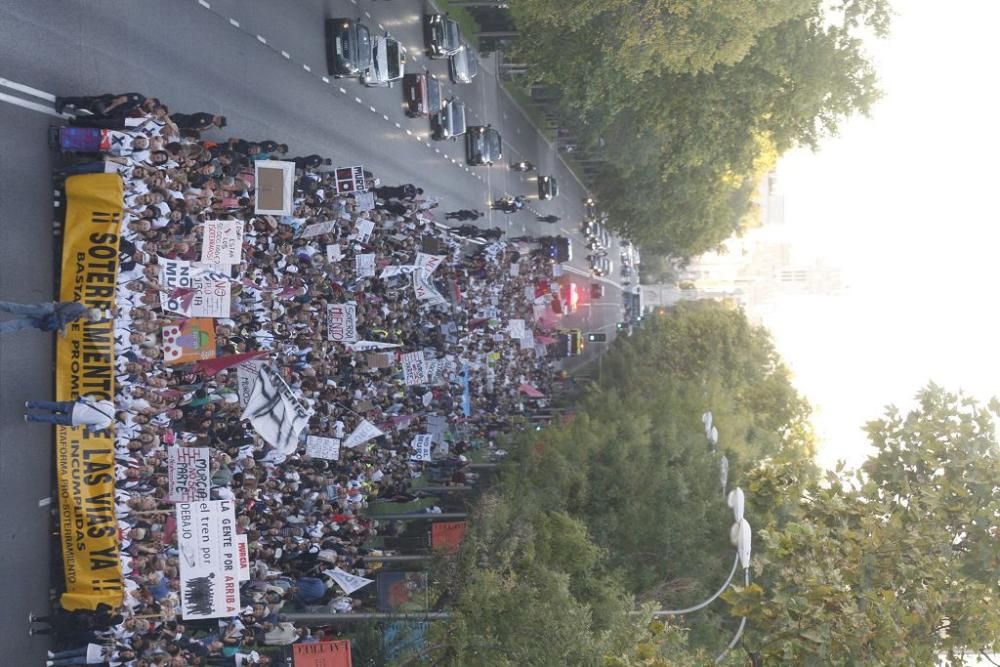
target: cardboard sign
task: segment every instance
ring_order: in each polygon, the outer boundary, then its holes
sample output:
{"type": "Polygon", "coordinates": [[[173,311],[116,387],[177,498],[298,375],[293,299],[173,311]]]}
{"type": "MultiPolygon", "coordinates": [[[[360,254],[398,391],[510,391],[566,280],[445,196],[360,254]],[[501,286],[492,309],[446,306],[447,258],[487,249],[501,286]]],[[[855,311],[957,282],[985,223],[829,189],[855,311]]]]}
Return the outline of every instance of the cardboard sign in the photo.
{"type": "Polygon", "coordinates": [[[181,614],[183,619],[228,618],[239,613],[239,574],[238,569],[236,521],[233,502],[228,500],[188,502],[176,505],[176,518],[180,573],[181,614]]]}
{"type": "Polygon", "coordinates": [[[375,196],[374,192],[369,192],[355,192],[354,197],[356,204],[356,210],[360,212],[364,212],[372,210],[375,208],[375,196]]]}
{"type": "Polygon", "coordinates": [[[216,220],[204,222],[201,259],[202,263],[221,265],[231,265],[240,264],[242,253],[242,243],[244,231],[244,222],[235,220],[216,220]]]}
{"type": "Polygon", "coordinates": [[[349,640],[339,640],[310,643],[297,643],[292,645],[293,667],[352,667],[351,648],[349,640]]]}
{"type": "Polygon", "coordinates": [[[332,232],[336,229],[337,221],[334,220],[330,221],[320,222],[309,225],[302,229],[300,236],[303,238],[311,238],[332,232]]]}
{"type": "Polygon", "coordinates": [[[180,314],[189,317],[228,318],[231,313],[231,280],[222,275],[186,261],[161,258],[157,261],[161,267],[160,278],[164,290],[160,294],[160,305],[163,310],[180,314]]]}
{"type": "Polygon", "coordinates": [[[340,244],[330,244],[326,246],[326,251],[327,259],[332,262],[340,261],[343,257],[343,253],[340,244]]]}
{"type": "Polygon", "coordinates": [[[358,254],[355,256],[356,266],[356,273],[358,278],[369,277],[374,277],[376,274],[376,267],[375,254],[358,254]]]}
{"type": "Polygon", "coordinates": [[[357,240],[361,243],[367,243],[374,229],[374,222],[367,219],[359,219],[357,225],[358,232],[357,233],[357,240]]]}
{"type": "Polygon", "coordinates": [[[309,435],[306,441],[306,454],[311,457],[329,460],[339,460],[339,453],[341,444],[341,440],[337,438],[324,437],[309,435]]]}
{"type": "Polygon", "coordinates": [[[416,460],[428,462],[432,460],[433,435],[429,434],[419,434],[415,435],[410,445],[413,450],[410,456],[410,460],[416,460]]]}
{"type": "Polygon", "coordinates": [[[432,525],[431,542],[433,551],[442,550],[450,552],[457,551],[466,533],[467,525],[466,521],[458,521],[456,522],[434,522],[432,525]]]}
{"type": "Polygon", "coordinates": [[[167,448],[168,487],[167,500],[174,502],[189,502],[209,499],[211,483],[210,478],[211,474],[209,456],[209,447],[186,447],[172,446],[167,448]]]}
{"type": "Polygon", "coordinates": [[[245,534],[237,534],[237,561],[238,577],[240,581],[246,581],[251,580],[249,551],[248,536],[245,534]]]}
{"type": "Polygon", "coordinates": [[[162,344],[165,364],[181,364],[199,360],[216,358],[216,344],[215,325],[213,319],[203,318],[192,318],[177,324],[168,325],[162,329],[162,344]]]}
{"type": "Polygon", "coordinates": [[[515,339],[519,339],[523,337],[525,333],[525,323],[523,319],[510,319],[508,325],[508,330],[510,338],[515,339]]]}
{"type": "Polygon", "coordinates": [[[361,165],[351,167],[337,168],[335,171],[335,179],[338,194],[342,194],[365,190],[364,170],[361,165]]]}
{"type": "Polygon", "coordinates": [[[418,351],[401,355],[401,362],[403,367],[404,383],[409,386],[426,384],[428,380],[426,360],[422,351],[418,351]]]}
{"type": "Polygon", "coordinates": [[[341,343],[354,343],[358,340],[356,316],[356,306],[352,304],[329,304],[327,311],[327,328],[328,340],[341,343]]]}
{"type": "Polygon", "coordinates": [[[254,162],[255,180],[254,188],[255,204],[255,213],[285,216],[291,215],[293,211],[293,201],[295,164],[289,161],[258,160],[254,162]]]}

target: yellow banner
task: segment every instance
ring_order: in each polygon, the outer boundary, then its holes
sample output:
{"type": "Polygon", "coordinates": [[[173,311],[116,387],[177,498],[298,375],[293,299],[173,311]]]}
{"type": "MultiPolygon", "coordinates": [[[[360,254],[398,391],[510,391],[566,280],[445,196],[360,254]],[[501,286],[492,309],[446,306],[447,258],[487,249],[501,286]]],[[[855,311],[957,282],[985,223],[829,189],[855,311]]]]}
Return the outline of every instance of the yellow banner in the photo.
{"type": "MultiPolygon", "coordinates": [[[[115,510],[115,455],[113,430],[90,433],[85,429],[56,426],[56,461],[62,549],[66,587],[61,603],[66,610],[95,609],[100,602],[118,607],[124,596],[115,510]]],[[[60,301],[79,301],[92,308],[111,309],[115,302],[119,233],[123,212],[123,185],[117,174],[94,174],[69,177],[66,184],[67,205],[60,286],[60,301]]],[[[114,326],[112,320],[95,323],[78,320],[67,327],[65,336],[57,337],[56,360],[56,400],[67,401],[88,394],[114,401],[114,326]]]]}

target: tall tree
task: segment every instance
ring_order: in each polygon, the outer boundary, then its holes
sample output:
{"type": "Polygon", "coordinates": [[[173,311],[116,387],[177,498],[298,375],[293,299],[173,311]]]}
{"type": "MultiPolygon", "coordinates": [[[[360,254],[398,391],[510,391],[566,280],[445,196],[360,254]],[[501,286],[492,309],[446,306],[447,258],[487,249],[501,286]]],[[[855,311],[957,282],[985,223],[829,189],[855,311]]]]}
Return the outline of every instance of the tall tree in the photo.
{"type": "Polygon", "coordinates": [[[1000,518],[1000,457],[996,437],[997,402],[983,405],[930,384],[918,396],[919,407],[905,414],[891,407],[882,419],[867,425],[876,452],[853,477],[831,472],[823,484],[799,482],[778,467],[760,467],[749,483],[753,505],[749,512],[775,501],[784,509],[759,531],[759,556],[755,559],[756,585],[727,595],[735,614],[749,614],[752,619],[743,645],[750,654],[784,664],[867,664],[930,665],[944,658],[948,664],[962,665],[969,654],[1000,649],[1000,585],[1000,550],[996,549],[1000,518]]]}

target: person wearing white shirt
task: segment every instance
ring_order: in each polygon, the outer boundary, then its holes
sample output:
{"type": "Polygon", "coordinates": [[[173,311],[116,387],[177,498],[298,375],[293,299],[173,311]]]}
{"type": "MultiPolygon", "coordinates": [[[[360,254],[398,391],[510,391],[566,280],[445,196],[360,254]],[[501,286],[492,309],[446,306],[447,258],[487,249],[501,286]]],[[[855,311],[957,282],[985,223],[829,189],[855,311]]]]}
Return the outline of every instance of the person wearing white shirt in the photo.
{"type": "Polygon", "coordinates": [[[25,408],[31,410],[41,410],[46,412],[25,414],[25,422],[46,423],[65,426],[76,427],[83,426],[88,430],[93,432],[107,429],[114,422],[115,408],[111,401],[87,396],[82,396],[75,401],[25,401],[25,408]]]}

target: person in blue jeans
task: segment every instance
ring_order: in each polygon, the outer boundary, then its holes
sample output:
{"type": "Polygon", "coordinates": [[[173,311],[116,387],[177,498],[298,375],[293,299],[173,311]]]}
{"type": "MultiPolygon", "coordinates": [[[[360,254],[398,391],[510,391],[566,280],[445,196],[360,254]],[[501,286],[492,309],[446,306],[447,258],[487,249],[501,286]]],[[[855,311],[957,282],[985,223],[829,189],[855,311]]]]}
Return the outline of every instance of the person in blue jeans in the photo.
{"type": "Polygon", "coordinates": [[[26,414],[24,418],[26,422],[46,423],[50,424],[73,427],[82,426],[93,432],[103,430],[111,426],[115,418],[115,406],[111,401],[90,395],[80,397],[74,401],[25,401],[25,408],[29,410],[39,410],[44,412],[26,414]]]}
{"type": "Polygon", "coordinates": [[[107,313],[99,309],[89,308],[84,304],[76,302],[53,302],[34,304],[24,304],[5,301],[0,301],[0,312],[22,316],[18,319],[12,319],[0,322],[0,335],[17,331],[22,329],[33,328],[45,331],[60,331],[72,322],[82,319],[92,322],[108,319],[107,313]]]}

